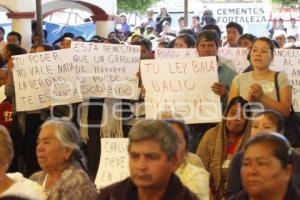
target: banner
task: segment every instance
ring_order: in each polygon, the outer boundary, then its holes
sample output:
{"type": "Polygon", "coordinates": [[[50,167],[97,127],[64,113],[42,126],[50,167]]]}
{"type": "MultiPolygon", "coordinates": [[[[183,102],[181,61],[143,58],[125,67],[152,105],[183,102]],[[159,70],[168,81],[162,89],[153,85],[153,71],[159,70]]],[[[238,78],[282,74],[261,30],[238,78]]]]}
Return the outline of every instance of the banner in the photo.
{"type": "Polygon", "coordinates": [[[290,80],[293,87],[293,96],[292,100],[293,106],[296,112],[300,112],[300,50],[296,49],[275,49],[274,54],[274,59],[271,65],[271,69],[275,70],[276,71],[283,71],[287,73],[289,80],[290,80]]]}
{"type": "Polygon", "coordinates": [[[55,105],[73,103],[82,101],[82,99],[79,90],[79,84],[76,75],[82,73],[85,69],[72,61],[72,54],[69,49],[61,50],[19,55],[13,57],[13,61],[14,65],[13,69],[14,85],[16,97],[16,107],[17,111],[28,111],[40,109],[48,107],[53,104],[55,105]]]}
{"type": "Polygon", "coordinates": [[[189,58],[198,57],[198,54],[196,49],[194,48],[159,48],[155,49],[155,59],[161,59],[178,58],[189,58]]]}
{"type": "Polygon", "coordinates": [[[95,182],[97,189],[102,188],[111,184],[122,180],[126,178],[130,175],[129,170],[129,160],[127,148],[129,142],[128,138],[101,138],[101,150],[100,163],[96,177],[95,182]]]}
{"type": "Polygon", "coordinates": [[[223,57],[229,60],[233,63],[234,66],[228,65],[228,67],[230,67],[238,73],[242,73],[250,64],[251,63],[247,60],[248,50],[247,48],[235,48],[225,47],[221,47],[219,48],[218,49],[218,55],[223,57]]]}
{"type": "Polygon", "coordinates": [[[219,81],[218,80],[216,57],[199,57],[195,58],[182,59],[178,58],[174,59],[148,60],[141,60],[141,70],[143,83],[146,91],[145,103],[146,115],[147,118],[156,118],[159,113],[166,110],[173,111],[183,116],[186,122],[190,124],[195,123],[219,122],[221,118],[221,108],[220,97],[214,94],[211,89],[212,84],[219,81]]]}
{"type": "Polygon", "coordinates": [[[139,94],[138,85],[138,79],[137,74],[139,70],[140,54],[140,46],[132,45],[127,45],[92,43],[82,42],[72,42],[71,47],[73,51],[73,62],[80,66],[85,66],[87,70],[79,74],[80,80],[80,87],[82,96],[87,97],[94,96],[107,98],[130,99],[138,99],[139,94]]]}

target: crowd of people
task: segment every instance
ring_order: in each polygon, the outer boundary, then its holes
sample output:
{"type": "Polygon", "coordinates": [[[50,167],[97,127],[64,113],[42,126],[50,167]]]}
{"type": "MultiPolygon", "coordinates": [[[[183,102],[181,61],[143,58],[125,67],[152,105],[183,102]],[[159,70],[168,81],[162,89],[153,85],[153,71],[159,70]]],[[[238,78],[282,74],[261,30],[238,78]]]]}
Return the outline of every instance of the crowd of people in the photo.
{"type": "MultiPolygon", "coordinates": [[[[52,44],[47,44],[47,31],[44,32],[44,44],[37,44],[36,35],[32,37],[32,47],[29,53],[34,53],[69,48],[72,41],[77,41],[126,45],[140,45],[140,59],[154,59],[153,46],[164,48],[196,48],[199,57],[216,56],[218,67],[218,81],[211,86],[211,90],[221,98],[223,117],[220,123],[211,123],[187,124],[179,114],[169,110],[161,112],[156,119],[145,119],[145,110],[129,113],[125,107],[129,105],[135,106],[142,105],[146,93],[140,73],[137,74],[141,91],[140,100],[130,100],[93,97],[84,100],[85,105],[78,113],[78,104],[56,106],[28,112],[17,112],[13,76],[13,56],[28,53],[21,45],[22,35],[13,31],[7,34],[6,43],[3,39],[4,29],[0,28],[1,52],[0,85],[5,87],[6,98],[0,105],[0,199],[28,199],[32,200],[45,199],[53,200],[64,199],[139,200],[220,200],[224,199],[239,200],[253,199],[262,200],[293,200],[300,199],[300,155],[297,150],[297,146],[292,146],[285,136],[291,134],[284,129],[284,119],[289,116],[292,103],[292,86],[285,72],[277,73],[269,68],[274,56],[274,48],[285,48],[287,30],[274,24],[271,38],[265,37],[257,37],[249,33],[244,33],[243,26],[232,21],[226,25],[227,40],[221,40],[221,31],[208,10],[202,18],[195,15],[192,19],[192,27],[184,27],[184,18],[179,18],[180,29],[176,33],[169,30],[172,19],[166,8],[162,8],[155,21],[151,10],[147,11],[147,20],[143,21],[142,25],[132,32],[125,15],[121,15],[115,31],[108,34],[107,37],[95,36],[89,39],[68,32],[52,44]],[[107,137],[129,137],[128,150],[130,177],[97,191],[94,182],[99,164],[101,139],[107,137]],[[229,47],[241,47],[249,49],[248,59],[251,65],[242,73],[238,74],[232,69],[233,62],[217,54],[220,46],[229,47]],[[120,102],[124,103],[122,117],[113,120],[110,112],[100,107],[98,103],[109,105],[120,102]],[[284,38],[276,36],[280,31],[285,31],[284,38]],[[275,87],[276,76],[278,76],[278,93],[275,87]],[[259,104],[262,109],[258,110],[253,107],[259,104]],[[110,119],[106,124],[104,119],[110,119]]],[[[295,31],[296,41],[299,32],[295,31]]]]}

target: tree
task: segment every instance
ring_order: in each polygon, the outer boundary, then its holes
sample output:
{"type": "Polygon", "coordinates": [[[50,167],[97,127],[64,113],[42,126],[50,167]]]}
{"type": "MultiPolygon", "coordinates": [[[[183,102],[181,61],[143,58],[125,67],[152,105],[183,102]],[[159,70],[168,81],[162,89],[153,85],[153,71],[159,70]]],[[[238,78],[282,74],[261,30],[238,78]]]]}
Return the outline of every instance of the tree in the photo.
{"type": "Polygon", "coordinates": [[[289,6],[297,6],[300,2],[300,0],[272,0],[272,3],[281,5],[282,6],[288,7],[289,6]]]}
{"type": "Polygon", "coordinates": [[[145,11],[155,3],[159,1],[160,0],[117,0],[117,2],[118,10],[122,12],[135,13],[145,13],[145,11]]]}

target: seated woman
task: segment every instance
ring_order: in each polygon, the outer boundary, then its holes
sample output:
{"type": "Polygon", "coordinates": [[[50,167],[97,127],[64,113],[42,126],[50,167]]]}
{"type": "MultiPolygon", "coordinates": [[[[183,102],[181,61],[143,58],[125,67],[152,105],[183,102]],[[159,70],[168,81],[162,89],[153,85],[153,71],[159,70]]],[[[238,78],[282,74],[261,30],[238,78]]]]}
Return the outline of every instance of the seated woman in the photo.
{"type": "MultiPolygon", "coordinates": [[[[178,147],[177,154],[181,164],[176,171],[176,175],[180,178],[181,182],[189,189],[196,194],[199,199],[204,200],[209,200],[209,175],[207,171],[203,168],[198,166],[198,161],[194,162],[195,160],[194,156],[190,156],[194,154],[188,152],[189,131],[187,126],[182,120],[172,119],[166,119],[166,121],[172,126],[175,131],[177,135],[178,141],[179,146],[178,147]]],[[[200,162],[202,161],[198,158],[200,162]]]]}
{"type": "Polygon", "coordinates": [[[31,179],[36,181],[43,186],[48,195],[48,200],[56,200],[58,199],[63,200],[96,199],[97,193],[96,188],[84,170],[86,167],[83,153],[79,150],[80,139],[79,134],[76,128],[72,123],[66,121],[50,120],[43,123],[38,138],[38,142],[36,152],[39,164],[43,171],[38,172],[32,175],[31,179]]]}
{"type": "Polygon", "coordinates": [[[210,186],[212,197],[212,199],[216,199],[219,200],[224,198],[228,169],[232,156],[243,146],[244,142],[248,137],[248,135],[250,124],[248,119],[251,117],[250,107],[247,102],[247,101],[240,97],[234,97],[229,103],[227,109],[225,113],[225,118],[215,127],[207,131],[204,135],[198,146],[196,154],[201,158],[205,167],[210,174],[210,186]]]}
{"type": "MultiPolygon", "coordinates": [[[[265,133],[276,132],[282,134],[284,133],[284,120],[282,116],[279,112],[270,109],[257,114],[253,119],[251,128],[250,137],[254,136],[263,132],[265,133]]],[[[242,165],[242,159],[245,151],[239,151],[233,158],[229,170],[228,183],[227,187],[226,196],[228,198],[233,195],[243,190],[241,179],[240,172],[242,165]]],[[[300,188],[300,154],[293,150],[292,158],[294,166],[294,178],[293,180],[297,187],[300,188]]]]}
{"type": "Polygon", "coordinates": [[[42,187],[37,183],[30,180],[26,179],[19,173],[7,174],[6,172],[13,158],[13,154],[14,154],[12,141],[6,128],[0,125],[0,197],[4,197],[12,195],[14,196],[21,197],[38,200],[42,200],[46,199],[46,195],[44,192],[42,187]]]}
{"type": "Polygon", "coordinates": [[[234,200],[254,199],[259,200],[296,200],[300,199],[300,195],[292,183],[292,173],[293,169],[291,155],[292,154],[291,147],[286,139],[282,135],[275,133],[268,133],[266,134],[259,134],[253,137],[246,143],[241,170],[241,174],[244,190],[236,195],[233,196],[229,199],[234,200]]]}

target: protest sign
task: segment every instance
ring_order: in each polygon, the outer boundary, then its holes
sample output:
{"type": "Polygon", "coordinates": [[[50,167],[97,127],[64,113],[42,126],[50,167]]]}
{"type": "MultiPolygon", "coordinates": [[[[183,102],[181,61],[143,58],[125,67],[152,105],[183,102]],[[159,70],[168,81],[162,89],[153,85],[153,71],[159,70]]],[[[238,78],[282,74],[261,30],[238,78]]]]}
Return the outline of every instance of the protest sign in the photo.
{"type": "Polygon", "coordinates": [[[13,69],[14,85],[16,97],[16,107],[17,111],[29,111],[48,107],[52,104],[58,105],[79,102],[83,100],[80,95],[78,82],[76,76],[77,72],[79,74],[86,69],[73,62],[70,50],[66,50],[61,50],[36,53],[19,55],[13,57],[13,61],[14,65],[13,69]]]}
{"type": "Polygon", "coordinates": [[[86,71],[80,74],[80,87],[82,96],[85,97],[93,96],[109,98],[128,99],[137,99],[139,95],[137,74],[139,70],[140,54],[140,46],[132,45],[105,44],[81,42],[72,42],[71,47],[73,50],[73,61],[79,65],[86,66],[86,71]]]}
{"type": "Polygon", "coordinates": [[[143,83],[146,91],[145,102],[146,118],[156,118],[159,113],[167,110],[175,112],[183,116],[186,122],[190,124],[195,123],[203,123],[220,121],[221,115],[221,109],[220,98],[212,92],[211,87],[213,83],[218,81],[216,57],[199,57],[195,58],[188,58],[184,59],[176,58],[171,59],[145,60],[141,60],[141,70],[143,83]]]}
{"type": "Polygon", "coordinates": [[[99,189],[118,181],[120,181],[129,176],[129,167],[127,145],[128,147],[128,138],[101,138],[101,150],[100,163],[96,177],[95,182],[97,189],[99,189]]]}
{"type": "Polygon", "coordinates": [[[220,47],[218,50],[218,55],[223,57],[224,58],[229,60],[232,64],[228,64],[228,67],[230,67],[238,73],[242,73],[250,64],[251,63],[247,60],[248,50],[247,48],[238,48],[224,47],[220,47]],[[231,65],[233,64],[233,66],[231,65]]]}
{"type": "Polygon", "coordinates": [[[300,112],[300,50],[296,49],[275,49],[274,54],[274,59],[271,65],[271,69],[275,70],[276,71],[283,71],[287,73],[289,80],[290,80],[293,87],[293,99],[292,97],[293,106],[296,112],[300,112]]]}
{"type": "Polygon", "coordinates": [[[198,57],[198,54],[196,49],[194,48],[159,48],[155,49],[155,59],[161,59],[178,58],[189,58],[198,57]]]}

